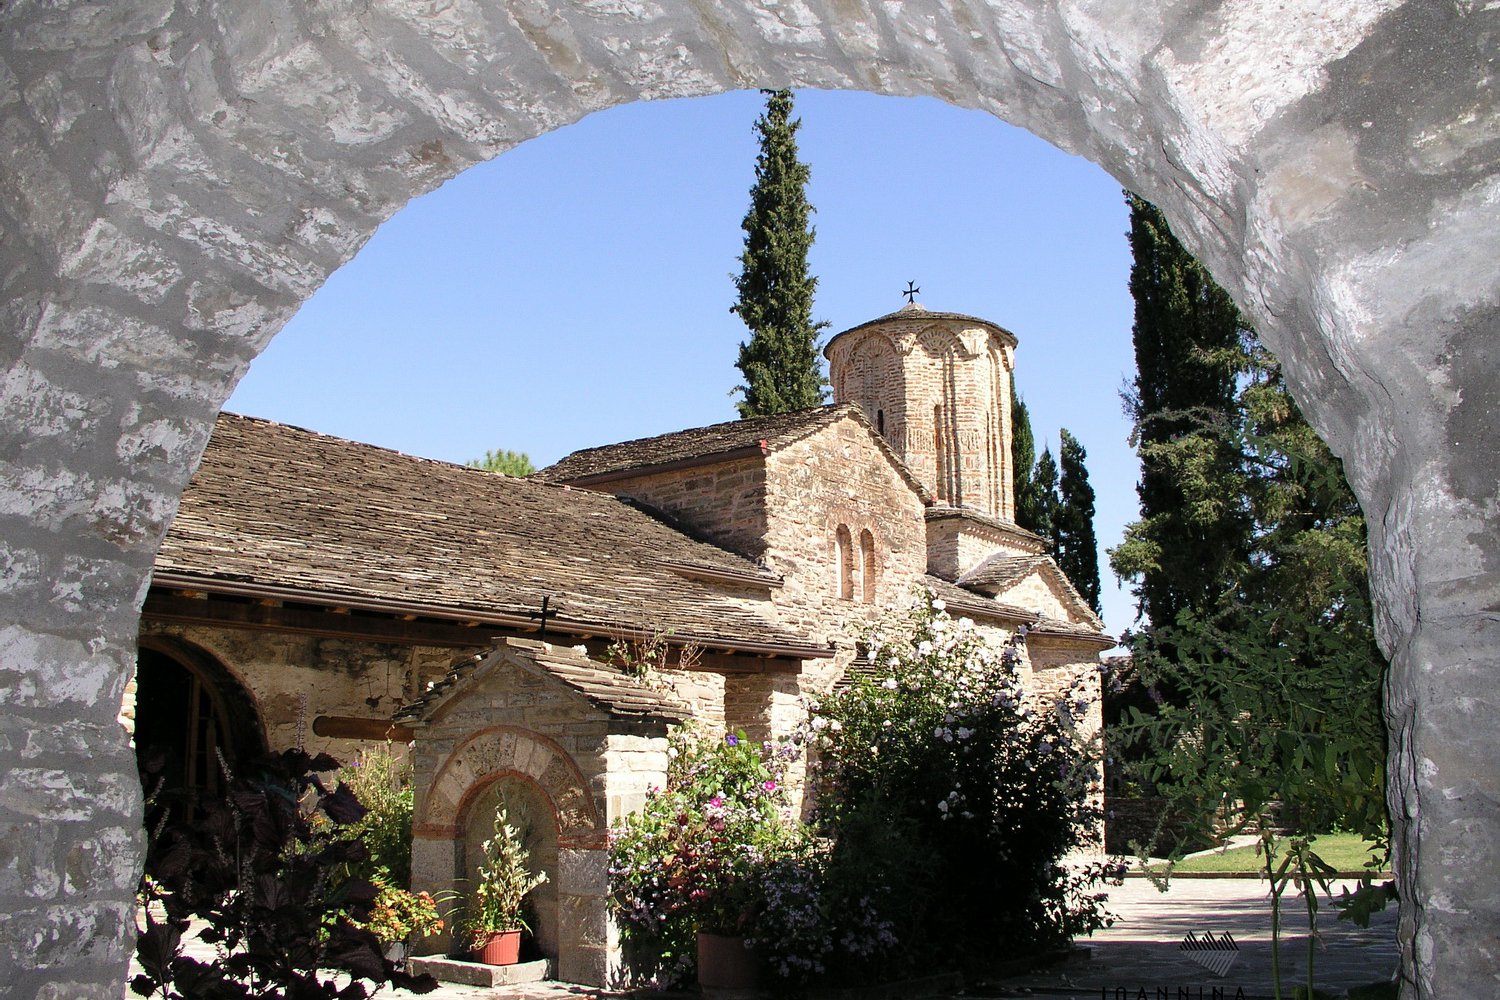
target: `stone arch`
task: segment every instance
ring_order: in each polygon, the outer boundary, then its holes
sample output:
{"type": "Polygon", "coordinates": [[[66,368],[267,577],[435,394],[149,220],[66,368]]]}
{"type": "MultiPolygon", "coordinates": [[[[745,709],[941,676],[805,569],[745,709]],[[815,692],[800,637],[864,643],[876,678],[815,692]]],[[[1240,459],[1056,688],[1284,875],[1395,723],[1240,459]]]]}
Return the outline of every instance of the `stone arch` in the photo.
{"type": "Polygon", "coordinates": [[[461,741],[439,764],[429,787],[424,791],[413,816],[414,833],[427,837],[454,837],[461,812],[475,792],[504,774],[516,774],[534,783],[545,796],[553,809],[559,843],[570,848],[602,848],[608,831],[587,782],[572,756],[551,738],[516,726],[502,725],[482,730],[461,741]]]}
{"type": "Polygon", "coordinates": [[[532,870],[545,873],[548,879],[527,897],[535,915],[528,922],[537,945],[543,954],[557,960],[560,940],[558,921],[559,824],[555,804],[544,788],[530,776],[511,770],[489,774],[469,790],[460,804],[457,816],[453,874],[462,886],[465,879],[472,879],[482,859],[481,843],[492,835],[495,808],[504,800],[511,824],[519,831],[529,855],[532,870]]]}
{"type": "MultiPolygon", "coordinates": [[[[1491,43],[1500,11],[1478,4],[1302,2],[1268,17],[1257,3],[1095,5],[917,0],[904,4],[567,5],[518,8],[486,0],[434,10],[407,4],[92,4],[9,5],[0,37],[0,226],[5,233],[0,399],[7,471],[0,497],[7,549],[6,672],[15,675],[0,742],[15,746],[65,725],[77,740],[51,762],[96,789],[33,818],[58,827],[58,843],[134,836],[141,808],[128,747],[114,718],[135,651],[138,598],[166,523],[230,387],[303,299],[408,199],[519,142],[613,104],[755,86],[810,86],[927,95],[986,111],[1092,160],[1163,209],[1182,241],[1210,267],[1281,357],[1293,394],[1345,464],[1369,520],[1380,641],[1394,662],[1386,700],[1408,983],[1418,993],[1483,994],[1492,983],[1484,929],[1500,923],[1492,872],[1500,871],[1500,726],[1485,700],[1500,639],[1500,459],[1494,335],[1500,316],[1491,43]]],[[[0,888],[15,940],[42,943],[13,959],[15,996],[118,994],[138,852],[123,851],[118,871],[78,898],[31,899],[23,887],[0,888]]],[[[8,753],[7,770],[36,771],[35,764],[8,753]]]]}

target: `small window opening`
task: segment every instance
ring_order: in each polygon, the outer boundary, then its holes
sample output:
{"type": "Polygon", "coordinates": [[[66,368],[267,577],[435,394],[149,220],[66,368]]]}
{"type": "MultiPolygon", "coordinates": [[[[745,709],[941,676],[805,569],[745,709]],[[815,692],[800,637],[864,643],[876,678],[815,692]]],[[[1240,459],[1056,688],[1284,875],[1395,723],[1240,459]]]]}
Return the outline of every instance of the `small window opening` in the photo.
{"type": "Polygon", "coordinates": [[[835,566],[837,574],[836,591],[841,599],[852,600],[854,595],[854,553],[850,529],[841,523],[837,528],[835,536],[835,566]]]}

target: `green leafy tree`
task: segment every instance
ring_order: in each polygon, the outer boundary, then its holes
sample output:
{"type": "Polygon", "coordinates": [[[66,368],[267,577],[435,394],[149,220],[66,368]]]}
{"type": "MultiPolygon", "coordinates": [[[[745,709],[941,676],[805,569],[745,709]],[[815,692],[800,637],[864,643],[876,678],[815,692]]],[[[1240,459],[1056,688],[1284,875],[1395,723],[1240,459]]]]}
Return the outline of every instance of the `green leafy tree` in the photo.
{"type": "Polygon", "coordinates": [[[515,477],[524,477],[535,472],[536,468],[526,453],[507,450],[487,451],[482,458],[470,460],[466,465],[487,471],[515,477]]]}
{"type": "Polygon", "coordinates": [[[1100,584],[1097,543],[1094,527],[1095,495],[1088,478],[1085,449],[1066,429],[1062,429],[1060,447],[1061,469],[1058,489],[1059,495],[1053,527],[1054,553],[1057,563],[1095,613],[1100,613],[1100,584]]]}
{"type": "Polygon", "coordinates": [[[1135,583],[1140,613],[1154,623],[1171,623],[1184,608],[1200,612],[1213,608],[1235,585],[1248,562],[1251,519],[1243,499],[1247,493],[1240,453],[1226,432],[1236,421],[1241,378],[1249,367],[1248,341],[1253,335],[1228,295],[1174,237],[1158,209],[1134,195],[1127,195],[1131,216],[1130,243],[1134,257],[1129,284],[1135,303],[1133,334],[1138,373],[1125,401],[1135,424],[1142,469],[1138,490],[1142,518],[1127,528],[1124,542],[1109,552],[1114,573],[1135,583]]]}
{"type": "Polygon", "coordinates": [[[750,207],[741,225],[746,234],[736,286],[738,298],[731,311],[739,315],[752,334],[748,342],[741,344],[737,365],[744,377],[743,400],[737,404],[741,417],[770,415],[818,406],[824,402],[824,378],[816,345],[817,331],[826,324],[812,322],[811,313],[817,280],[808,274],[808,254],[816,234],[809,221],[813,209],[804,194],[811,168],[797,159],[796,133],[801,120],[791,120],[793,99],[790,90],[767,91],[767,107],[755,125],[760,141],[750,207]]]}
{"type": "Polygon", "coordinates": [[[1016,390],[1014,373],[1011,373],[1011,415],[1012,437],[1011,452],[1016,525],[1033,532],[1043,534],[1045,512],[1035,479],[1036,456],[1034,435],[1027,406],[1016,390]]]}

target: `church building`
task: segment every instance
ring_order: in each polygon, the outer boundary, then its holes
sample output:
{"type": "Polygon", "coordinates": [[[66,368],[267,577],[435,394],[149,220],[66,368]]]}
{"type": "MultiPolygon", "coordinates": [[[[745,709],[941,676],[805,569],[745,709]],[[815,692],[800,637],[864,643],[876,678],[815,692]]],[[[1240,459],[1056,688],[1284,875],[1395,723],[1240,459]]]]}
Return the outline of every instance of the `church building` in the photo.
{"type": "Polygon", "coordinates": [[[414,887],[441,890],[462,884],[500,796],[533,818],[528,844],[551,878],[538,895],[537,939],[561,979],[601,985],[616,958],[602,861],[607,831],[665,778],[665,733],[687,717],[768,740],[791,734],[815,697],[862,667],[861,629],[924,587],[1000,641],[1022,631],[1028,685],[1040,694],[1084,680],[1098,689],[1098,654],[1116,643],[1033,535],[1015,525],[1009,394],[1017,338],[985,319],[909,306],[835,335],[826,346],[834,402],[806,411],[735,421],[578,451],[524,481],[224,413],[159,554],[142,617],[139,670],[123,714],[141,749],[163,755],[178,786],[211,790],[217,780],[216,758],[296,745],[346,758],[380,740],[409,745],[416,776],[414,887]]]}

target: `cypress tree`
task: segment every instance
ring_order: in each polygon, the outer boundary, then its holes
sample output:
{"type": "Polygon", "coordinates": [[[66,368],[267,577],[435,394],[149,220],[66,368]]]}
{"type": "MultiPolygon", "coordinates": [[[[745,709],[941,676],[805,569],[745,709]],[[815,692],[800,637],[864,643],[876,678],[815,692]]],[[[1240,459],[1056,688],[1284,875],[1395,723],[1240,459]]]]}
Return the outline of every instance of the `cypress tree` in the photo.
{"type": "Polygon", "coordinates": [[[749,341],[741,344],[737,366],[744,377],[743,400],[737,404],[741,417],[761,416],[815,407],[824,403],[824,378],[816,345],[817,331],[825,324],[812,322],[811,315],[816,279],[808,274],[808,253],[816,234],[808,222],[813,209],[804,195],[811,168],[797,159],[796,133],[802,123],[790,119],[793,100],[790,90],[767,91],[767,107],[755,125],[760,141],[750,207],[741,225],[746,234],[736,286],[739,298],[731,310],[740,316],[752,334],[749,341]]]}
{"type": "Polygon", "coordinates": [[[1012,433],[1011,456],[1013,471],[1014,519],[1016,525],[1041,535],[1041,520],[1043,513],[1035,482],[1036,453],[1034,436],[1027,406],[1016,391],[1014,372],[1010,374],[1011,392],[1011,423],[1012,433]]]}
{"type": "Polygon", "coordinates": [[[1247,340],[1252,334],[1231,300],[1172,234],[1157,208],[1127,193],[1131,214],[1130,242],[1134,259],[1129,286],[1135,302],[1134,343],[1138,372],[1126,404],[1135,421],[1142,471],[1138,492],[1142,518],[1127,528],[1125,541],[1109,553],[1115,574],[1135,581],[1140,612],[1156,624],[1172,623],[1181,610],[1207,610],[1235,586],[1247,563],[1252,525],[1246,508],[1243,461],[1228,432],[1236,421],[1238,382],[1248,365],[1247,340]]]}
{"type": "Polygon", "coordinates": [[[1065,429],[1061,429],[1059,499],[1054,525],[1054,545],[1056,562],[1094,612],[1100,614],[1100,582],[1097,545],[1094,527],[1095,495],[1088,478],[1085,448],[1065,429]]]}
{"type": "Polygon", "coordinates": [[[1034,509],[1035,527],[1029,528],[1047,541],[1047,553],[1056,555],[1056,523],[1059,511],[1058,490],[1058,468],[1049,447],[1045,447],[1036,462],[1033,475],[1032,492],[1035,502],[1034,509]]]}

